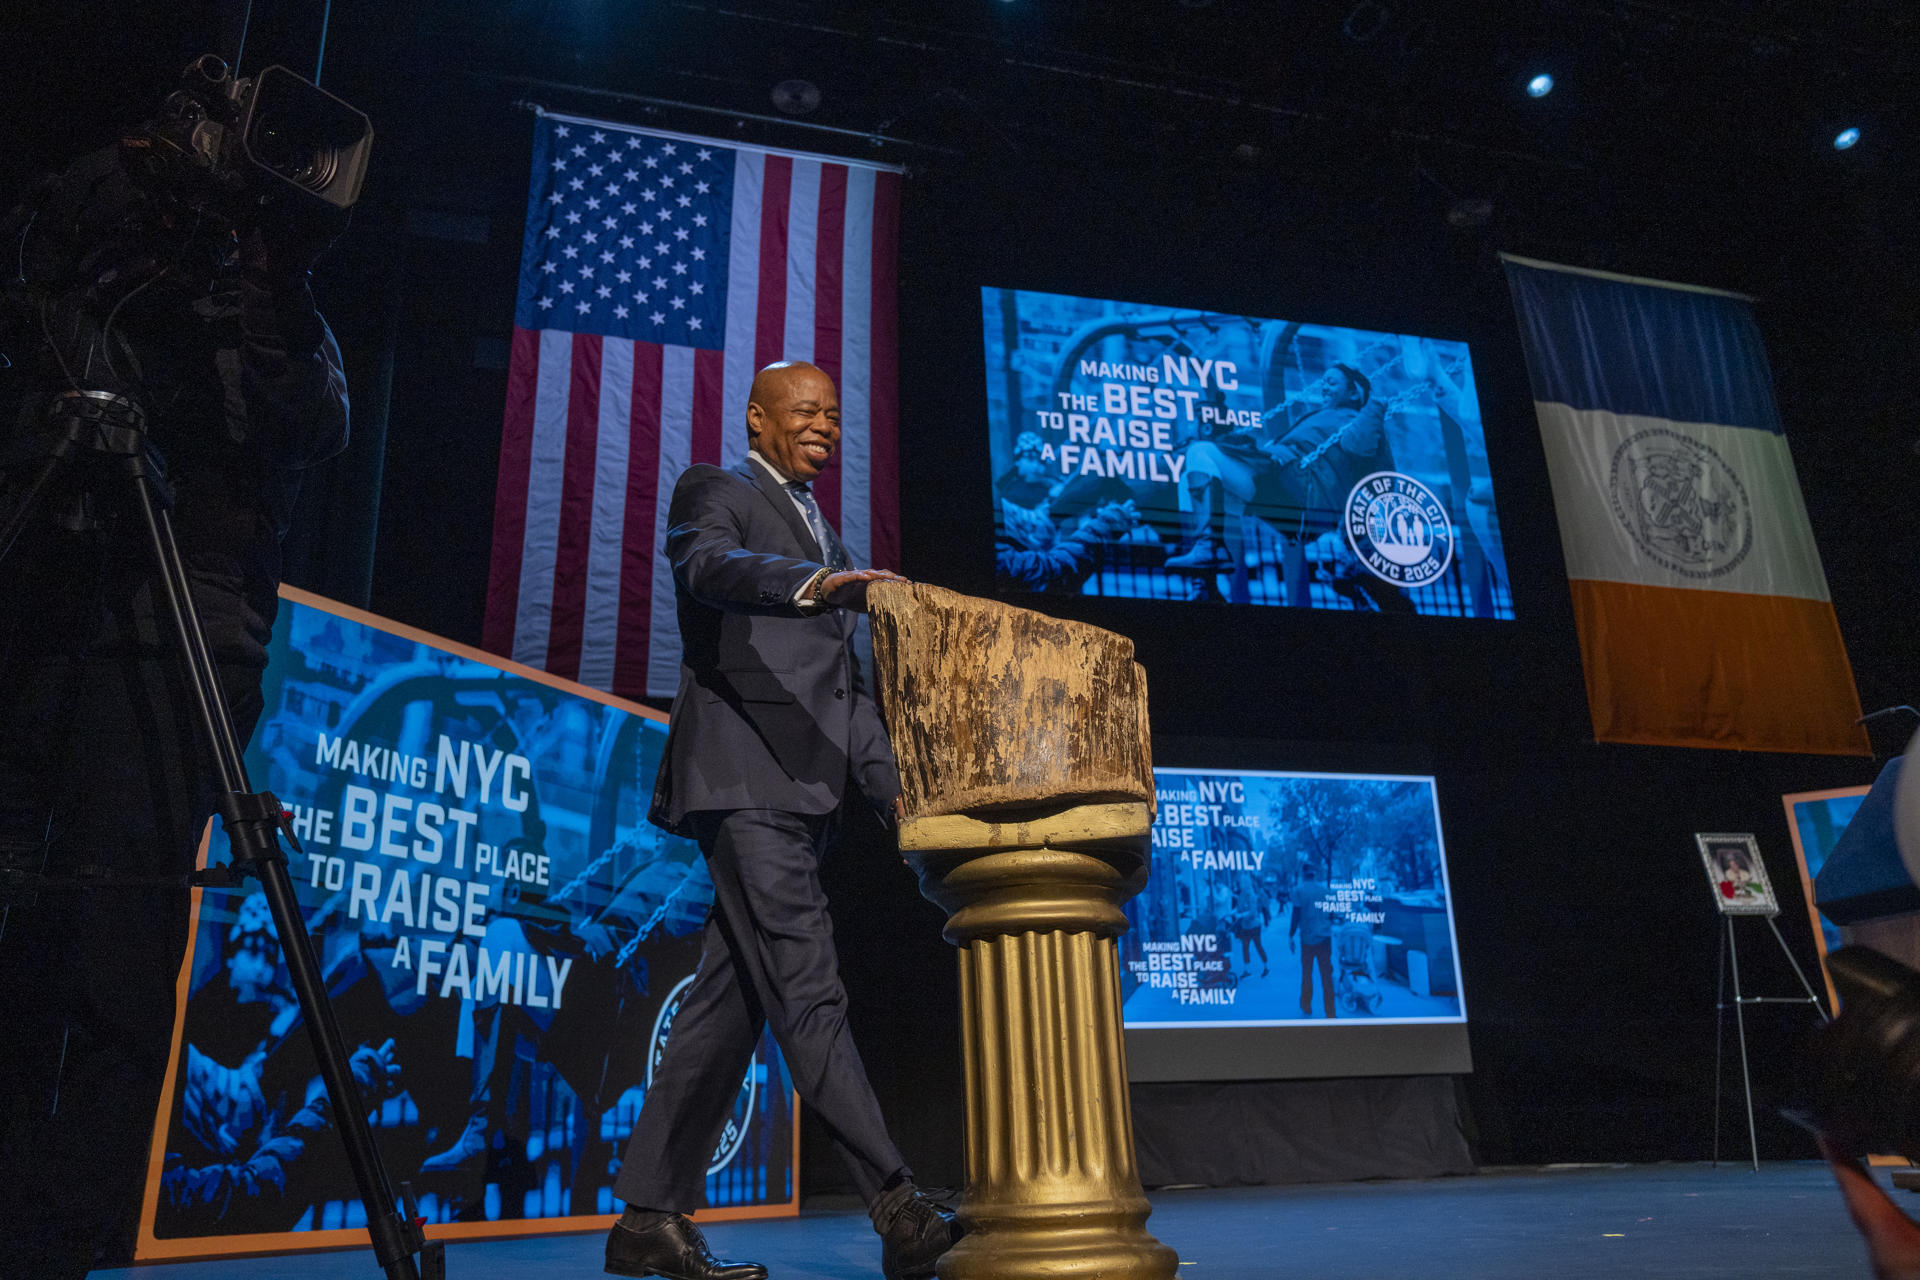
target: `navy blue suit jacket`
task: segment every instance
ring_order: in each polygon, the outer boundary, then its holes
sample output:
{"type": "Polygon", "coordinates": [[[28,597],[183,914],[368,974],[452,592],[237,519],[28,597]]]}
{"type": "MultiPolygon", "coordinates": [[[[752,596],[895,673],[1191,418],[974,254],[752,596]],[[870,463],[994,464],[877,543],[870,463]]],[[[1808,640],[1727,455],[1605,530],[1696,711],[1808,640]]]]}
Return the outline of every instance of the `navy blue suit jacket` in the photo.
{"type": "Polygon", "coordinates": [[[657,825],[685,835],[687,814],[705,810],[772,809],[811,815],[839,807],[850,774],[873,804],[884,810],[901,790],[894,758],[852,646],[856,616],[839,608],[806,615],[792,602],[795,592],[827,559],[790,497],[764,468],[746,457],[730,469],[695,464],[678,478],[670,506],[665,549],[673,574],[684,662],[649,818],[657,825]]]}

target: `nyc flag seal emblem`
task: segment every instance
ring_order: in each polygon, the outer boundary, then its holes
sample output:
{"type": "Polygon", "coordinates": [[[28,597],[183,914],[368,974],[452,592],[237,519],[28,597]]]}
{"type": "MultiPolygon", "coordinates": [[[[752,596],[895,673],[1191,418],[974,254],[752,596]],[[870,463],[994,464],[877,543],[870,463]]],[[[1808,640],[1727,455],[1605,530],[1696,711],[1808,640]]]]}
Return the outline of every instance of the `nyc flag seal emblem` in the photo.
{"type": "Polygon", "coordinates": [[[1690,578],[1715,578],[1730,572],[1746,558],[1754,541],[1751,507],[1740,479],[1716,449],[1683,433],[1664,427],[1639,431],[1622,442],[1613,454],[1608,488],[1614,515],[1646,556],[1665,568],[1690,578]]]}
{"type": "Polygon", "coordinates": [[[1439,579],[1450,565],[1456,536],[1445,506],[1435,491],[1420,481],[1399,472],[1376,472],[1362,478],[1351,490],[1344,507],[1343,525],[1346,541],[1359,562],[1374,575],[1399,587],[1418,588],[1439,579]]]}

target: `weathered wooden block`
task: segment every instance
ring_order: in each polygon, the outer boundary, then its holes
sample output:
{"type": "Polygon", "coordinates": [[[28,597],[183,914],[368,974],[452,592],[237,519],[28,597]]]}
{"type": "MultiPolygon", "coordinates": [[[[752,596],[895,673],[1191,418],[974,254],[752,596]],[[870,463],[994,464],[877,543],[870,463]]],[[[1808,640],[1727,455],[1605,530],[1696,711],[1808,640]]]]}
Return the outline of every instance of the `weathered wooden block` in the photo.
{"type": "Polygon", "coordinates": [[[1094,803],[1154,801],[1145,673],[1134,659],[1132,641],[1109,631],[925,584],[876,583],[868,592],[878,692],[899,768],[909,818],[954,814],[992,816],[1094,803]]]}

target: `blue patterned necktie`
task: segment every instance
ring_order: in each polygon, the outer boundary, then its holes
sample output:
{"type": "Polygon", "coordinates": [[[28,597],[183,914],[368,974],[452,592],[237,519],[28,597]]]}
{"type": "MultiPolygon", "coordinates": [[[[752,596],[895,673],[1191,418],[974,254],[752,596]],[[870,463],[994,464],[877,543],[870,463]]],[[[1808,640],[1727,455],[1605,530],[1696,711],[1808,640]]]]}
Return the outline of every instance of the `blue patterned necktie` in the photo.
{"type": "Polygon", "coordinates": [[[837,572],[848,568],[848,561],[843,547],[828,527],[808,485],[797,481],[790,481],[783,486],[795,499],[803,510],[808,526],[821,550],[827,567],[837,572]]]}

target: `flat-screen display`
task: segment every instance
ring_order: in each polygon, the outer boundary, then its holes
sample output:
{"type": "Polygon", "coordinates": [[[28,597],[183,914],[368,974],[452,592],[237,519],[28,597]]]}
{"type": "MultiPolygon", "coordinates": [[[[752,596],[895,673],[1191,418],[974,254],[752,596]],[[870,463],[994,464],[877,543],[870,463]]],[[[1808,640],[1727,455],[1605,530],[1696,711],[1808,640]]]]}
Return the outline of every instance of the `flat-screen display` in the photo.
{"type": "Polygon", "coordinates": [[[1783,800],[1805,900],[1829,1000],[1829,1010],[1838,1010],[1838,993],[1826,969],[1826,957],[1845,943],[1837,926],[1820,914],[1814,902],[1814,882],[1842,835],[1866,799],[1869,787],[1858,786],[1819,791],[1786,794],[1783,800]]]}
{"type": "Polygon", "coordinates": [[[1465,342],[1296,321],[988,287],[982,290],[997,582],[1003,590],[1511,619],[1513,608],[1471,359],[1465,342]]]}
{"type": "MultiPolygon", "coordinates": [[[[414,1185],[431,1236],[460,1238],[604,1225],[626,1141],[697,965],[712,888],[695,844],[649,826],[645,815],[668,726],[656,711],[286,588],[263,682],[267,707],[245,756],[252,782],[279,797],[301,846],[289,868],[391,1177],[414,1185]]],[[[154,1145],[138,1254],[146,1259],[365,1244],[365,1216],[328,1113],[278,937],[260,887],[197,890],[173,1056],[154,1145]]],[[[743,1076],[707,1173],[705,1195],[719,1217],[797,1212],[797,1107],[786,1063],[765,1037],[743,1076]]],[[[228,842],[216,822],[204,857],[224,863],[228,842]]]]}
{"type": "Polygon", "coordinates": [[[1162,768],[1155,770],[1157,801],[1149,884],[1127,907],[1131,928],[1120,941],[1123,1015],[1134,1079],[1258,1078],[1297,1075],[1399,1074],[1466,1070],[1466,1014],[1434,779],[1416,776],[1162,768]]]}

